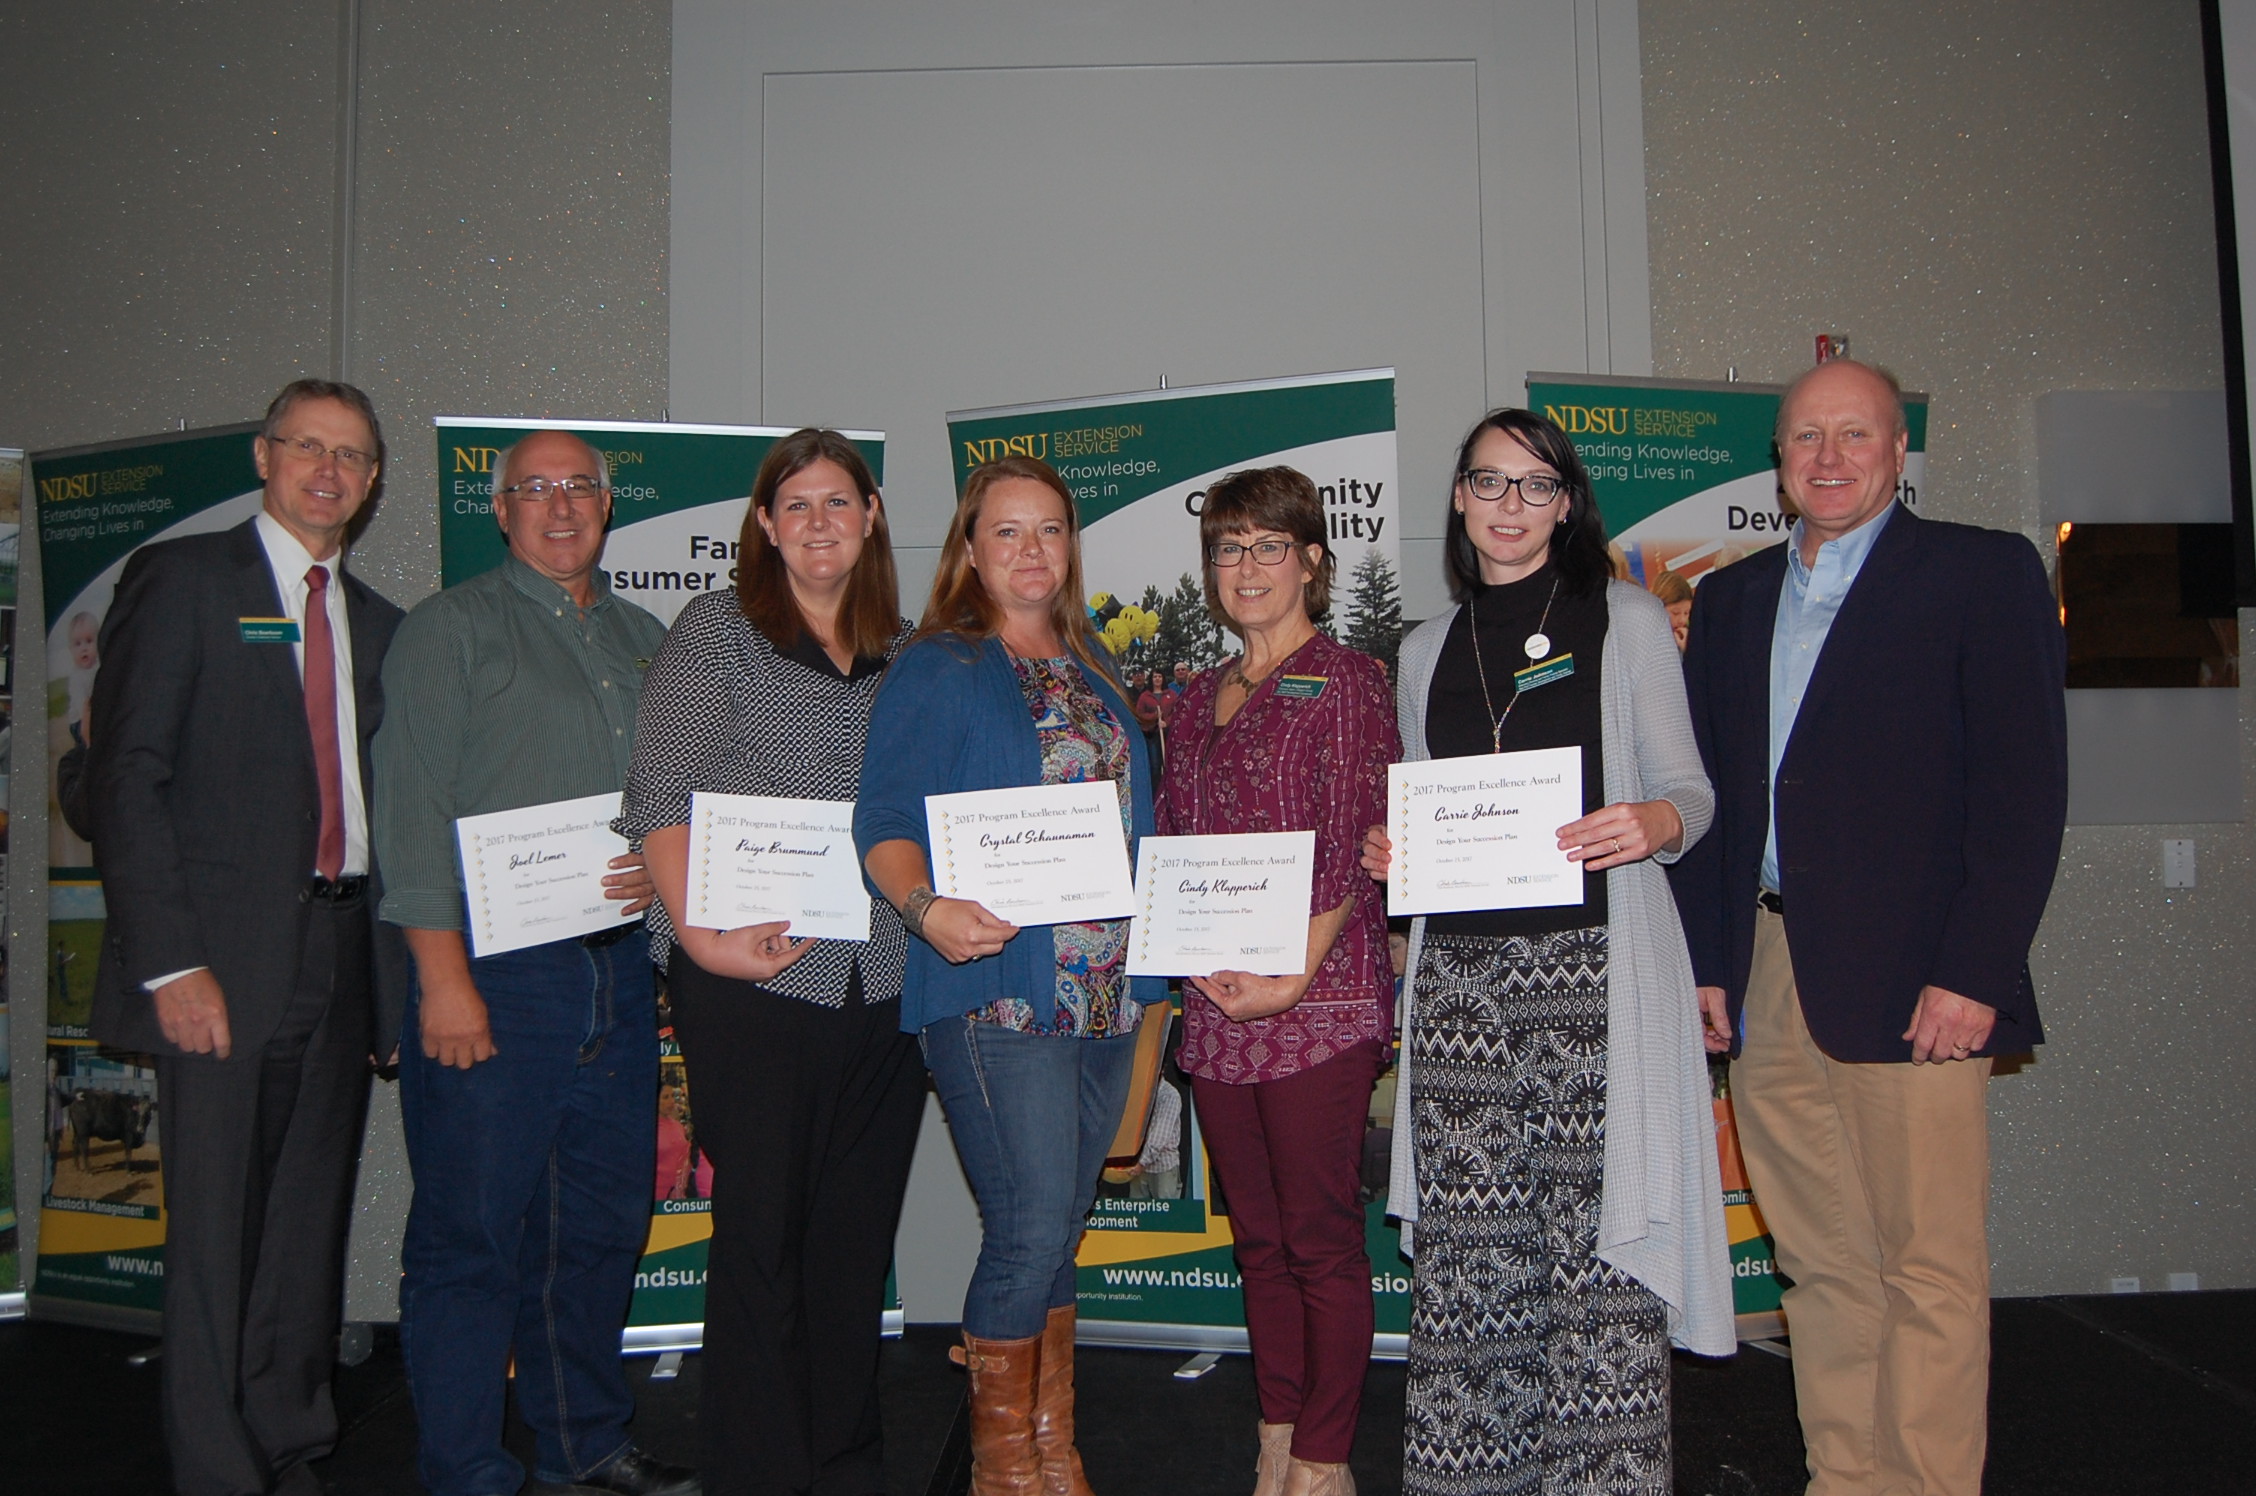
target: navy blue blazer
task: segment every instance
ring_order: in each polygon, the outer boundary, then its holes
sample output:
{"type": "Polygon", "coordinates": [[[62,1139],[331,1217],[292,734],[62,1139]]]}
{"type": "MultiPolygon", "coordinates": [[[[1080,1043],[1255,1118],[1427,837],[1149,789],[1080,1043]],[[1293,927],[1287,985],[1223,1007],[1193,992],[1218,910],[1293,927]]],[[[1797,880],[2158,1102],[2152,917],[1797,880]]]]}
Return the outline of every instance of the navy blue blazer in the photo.
{"type": "MultiPolygon", "coordinates": [[[[1777,821],[1786,932],[1804,1016],[1818,1045],[1837,1061],[1909,1061],[1905,1031],[1922,987],[1934,984],[1995,1007],[1999,1018],[1984,1054],[2024,1052],[2043,1039],[2026,960],[2055,876],[2066,814],[2065,644],[2054,601],[2033,546],[2011,533],[1922,520],[1900,507],[1877,539],[1830,630],[1778,769],[1777,821]]],[[[1769,669],[1773,630],[1787,568],[1787,544],[1711,573],[1697,591],[1685,660],[1690,713],[1718,803],[1714,829],[1670,870],[1698,984],[1726,989],[1736,1035],[1751,964],[1757,895],[1769,817],[1769,669]]]]}

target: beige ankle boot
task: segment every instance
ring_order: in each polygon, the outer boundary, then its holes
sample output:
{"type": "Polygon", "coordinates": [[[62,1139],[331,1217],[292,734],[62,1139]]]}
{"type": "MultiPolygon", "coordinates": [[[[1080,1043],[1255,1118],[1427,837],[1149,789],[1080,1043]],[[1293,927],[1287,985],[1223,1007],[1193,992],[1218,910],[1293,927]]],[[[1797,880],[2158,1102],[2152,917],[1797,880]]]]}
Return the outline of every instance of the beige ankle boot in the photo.
{"type": "Polygon", "coordinates": [[[1318,1464],[1294,1458],[1290,1460],[1283,1496],[1355,1496],[1356,1487],[1349,1467],[1346,1463],[1318,1464]]]}
{"type": "Polygon", "coordinates": [[[1259,1453],[1257,1464],[1257,1480],[1253,1496],[1283,1496],[1290,1462],[1290,1448],[1294,1424],[1258,1423],[1259,1453]]]}

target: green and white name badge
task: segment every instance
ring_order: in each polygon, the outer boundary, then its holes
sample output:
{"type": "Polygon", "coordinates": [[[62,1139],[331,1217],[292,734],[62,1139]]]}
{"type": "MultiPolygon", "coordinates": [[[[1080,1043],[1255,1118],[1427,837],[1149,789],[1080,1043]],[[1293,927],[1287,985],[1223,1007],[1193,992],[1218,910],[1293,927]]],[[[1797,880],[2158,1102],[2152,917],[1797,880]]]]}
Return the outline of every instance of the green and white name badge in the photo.
{"type": "Polygon", "coordinates": [[[1275,694],[1282,697],[1309,699],[1320,697],[1328,684],[1328,677],[1286,675],[1279,679],[1275,694]]]}
{"type": "Polygon", "coordinates": [[[297,644],[302,642],[300,625],[288,617],[241,617],[238,621],[241,641],[250,644],[297,644]]]}
{"type": "Polygon", "coordinates": [[[1572,653],[1565,653],[1516,671],[1513,676],[1517,692],[1525,692],[1571,676],[1576,672],[1572,653]]]}

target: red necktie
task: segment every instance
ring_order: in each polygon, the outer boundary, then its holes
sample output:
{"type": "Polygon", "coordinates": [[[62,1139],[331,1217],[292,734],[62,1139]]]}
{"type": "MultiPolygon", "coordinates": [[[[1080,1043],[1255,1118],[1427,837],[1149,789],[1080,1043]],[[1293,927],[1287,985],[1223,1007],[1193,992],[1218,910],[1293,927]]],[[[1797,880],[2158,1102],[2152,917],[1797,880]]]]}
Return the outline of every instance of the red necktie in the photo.
{"type": "Polygon", "coordinates": [[[337,707],[337,682],[332,628],[326,604],[329,570],[317,564],[306,573],[308,592],[304,631],[304,695],[321,803],[321,823],[315,871],[332,881],[341,875],[346,847],[337,707]]]}

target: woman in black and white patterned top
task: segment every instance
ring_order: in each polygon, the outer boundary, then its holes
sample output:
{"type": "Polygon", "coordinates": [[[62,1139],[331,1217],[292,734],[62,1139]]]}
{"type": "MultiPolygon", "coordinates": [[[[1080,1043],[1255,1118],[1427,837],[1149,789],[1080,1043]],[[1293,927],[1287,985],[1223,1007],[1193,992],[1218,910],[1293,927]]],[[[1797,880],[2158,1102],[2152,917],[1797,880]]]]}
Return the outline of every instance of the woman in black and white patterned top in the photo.
{"type": "Polygon", "coordinates": [[[884,1487],[876,1373],[883,1288],[923,1103],[924,1073],[914,1038],[899,1031],[906,934],[892,906],[872,898],[869,941],[793,940],[780,922],[724,931],[683,927],[693,791],[848,801],[856,799],[870,708],[885,669],[906,638],[882,503],[867,463],[837,431],[805,429],[777,442],[760,468],[739,542],[737,589],[698,597],[683,610],[645,680],[619,831],[643,850],[661,901],[649,911],[653,949],[668,972],[676,1032],[689,1070],[694,1138],[715,1166],[702,1365],[703,1478],[709,1490],[884,1487]]]}

